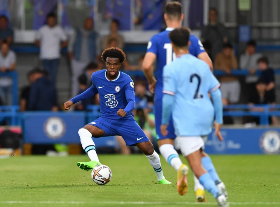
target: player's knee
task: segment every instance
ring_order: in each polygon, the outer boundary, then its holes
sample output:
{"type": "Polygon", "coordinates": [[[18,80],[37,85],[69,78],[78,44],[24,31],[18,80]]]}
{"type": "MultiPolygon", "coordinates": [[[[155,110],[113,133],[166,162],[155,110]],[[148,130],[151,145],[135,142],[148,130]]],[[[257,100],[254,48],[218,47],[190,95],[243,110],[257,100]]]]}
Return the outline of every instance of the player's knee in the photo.
{"type": "Polygon", "coordinates": [[[150,142],[148,142],[149,144],[148,143],[144,153],[146,155],[152,155],[154,151],[154,147],[152,143],[150,142]]]}

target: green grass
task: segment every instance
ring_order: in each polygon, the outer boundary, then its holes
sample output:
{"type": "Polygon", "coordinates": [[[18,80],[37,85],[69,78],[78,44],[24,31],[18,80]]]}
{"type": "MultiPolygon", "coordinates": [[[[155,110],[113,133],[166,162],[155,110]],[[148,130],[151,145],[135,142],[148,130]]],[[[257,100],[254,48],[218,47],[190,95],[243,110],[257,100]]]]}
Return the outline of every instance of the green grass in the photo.
{"type": "MultiPolygon", "coordinates": [[[[157,184],[156,176],[146,157],[142,155],[120,156],[122,155],[101,155],[99,160],[111,168],[113,175],[112,180],[106,186],[98,186],[91,179],[90,172],[80,170],[76,165],[76,161],[86,161],[89,159],[85,156],[53,157],[30,156],[22,157],[14,157],[0,160],[0,206],[45,206],[126,206],[164,206],[216,206],[214,198],[207,192],[208,205],[201,204],[197,205],[194,203],[195,199],[193,188],[193,182],[192,173],[188,174],[189,190],[185,196],[179,196],[176,190],[176,172],[161,158],[165,176],[168,180],[172,181],[173,185],[161,185],[157,184]],[[15,203],[9,203],[6,201],[18,201],[15,203]],[[132,203],[134,202],[145,202],[143,203],[132,203]]],[[[221,178],[226,185],[229,195],[229,202],[231,202],[231,206],[256,206],[254,203],[261,202],[258,206],[280,206],[280,156],[274,155],[275,156],[254,155],[244,156],[212,156],[212,159],[221,178]]]]}

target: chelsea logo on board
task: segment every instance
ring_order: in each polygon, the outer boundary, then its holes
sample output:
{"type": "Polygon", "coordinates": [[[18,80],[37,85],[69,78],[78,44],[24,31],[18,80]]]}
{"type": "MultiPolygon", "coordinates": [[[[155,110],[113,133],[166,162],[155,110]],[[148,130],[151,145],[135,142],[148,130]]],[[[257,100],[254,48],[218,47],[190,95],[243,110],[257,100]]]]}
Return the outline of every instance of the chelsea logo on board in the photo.
{"type": "Polygon", "coordinates": [[[115,89],[116,92],[119,92],[120,91],[120,87],[118,86],[116,86],[115,89]]]}
{"type": "Polygon", "coordinates": [[[58,139],[63,136],[66,130],[66,128],[65,124],[61,118],[57,117],[51,117],[47,119],[44,125],[44,131],[47,136],[48,137],[52,139],[58,139]]]}
{"type": "Polygon", "coordinates": [[[265,154],[278,154],[280,151],[280,134],[276,131],[272,131],[272,130],[264,133],[260,139],[260,147],[265,154]]]}

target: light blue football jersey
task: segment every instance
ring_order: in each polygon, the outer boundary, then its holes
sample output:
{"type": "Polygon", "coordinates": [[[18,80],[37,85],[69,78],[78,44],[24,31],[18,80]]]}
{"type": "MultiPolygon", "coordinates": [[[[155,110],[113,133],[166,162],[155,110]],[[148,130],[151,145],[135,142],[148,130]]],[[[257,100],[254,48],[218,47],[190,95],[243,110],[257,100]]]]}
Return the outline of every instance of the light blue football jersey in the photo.
{"type": "Polygon", "coordinates": [[[211,71],[205,62],[189,54],[185,54],[177,58],[172,62],[164,67],[163,78],[163,93],[169,94],[175,96],[172,114],[175,131],[177,136],[201,136],[210,134],[214,118],[214,107],[207,93],[217,90],[220,86],[220,84],[211,71]]]}

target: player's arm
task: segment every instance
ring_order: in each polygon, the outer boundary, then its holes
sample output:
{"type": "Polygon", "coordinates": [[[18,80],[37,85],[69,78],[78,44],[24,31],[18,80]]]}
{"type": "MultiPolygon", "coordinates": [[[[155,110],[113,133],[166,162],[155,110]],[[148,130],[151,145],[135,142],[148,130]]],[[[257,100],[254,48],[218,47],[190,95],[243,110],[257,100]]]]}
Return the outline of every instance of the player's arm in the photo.
{"type": "Polygon", "coordinates": [[[91,97],[98,93],[98,91],[95,86],[94,83],[92,86],[82,93],[78,95],[70,100],[64,103],[64,108],[67,110],[69,110],[72,105],[80,101],[91,97]]]}
{"type": "Polygon", "coordinates": [[[168,65],[164,67],[163,72],[163,88],[162,115],[161,132],[163,136],[166,136],[168,133],[168,131],[166,130],[170,119],[173,106],[174,102],[174,97],[176,89],[176,82],[175,77],[173,73],[173,71],[170,65],[168,65]]]}
{"type": "Polygon", "coordinates": [[[221,135],[220,130],[223,123],[223,113],[222,94],[220,88],[219,90],[220,84],[216,78],[213,74],[209,72],[209,80],[210,84],[209,88],[210,88],[209,92],[211,95],[213,102],[215,117],[215,133],[216,135],[219,139],[221,142],[223,139],[223,137],[221,135]]]}
{"type": "Polygon", "coordinates": [[[174,95],[164,93],[163,95],[162,108],[162,115],[161,132],[163,136],[166,136],[168,133],[167,129],[166,131],[170,119],[173,106],[174,102],[174,95]]]}
{"type": "Polygon", "coordinates": [[[208,52],[201,52],[197,57],[205,62],[210,68],[213,73],[213,65],[212,61],[207,53],[208,52]]]}
{"type": "Polygon", "coordinates": [[[149,85],[149,89],[151,93],[154,93],[156,82],[156,80],[154,76],[154,71],[153,64],[156,59],[157,49],[157,39],[154,35],[154,37],[152,37],[148,44],[147,51],[143,61],[143,71],[148,81],[149,85]]]}
{"type": "Polygon", "coordinates": [[[209,56],[205,50],[202,43],[201,42],[196,36],[193,36],[193,39],[192,43],[193,45],[194,43],[195,51],[197,58],[201,59],[202,60],[210,67],[211,71],[213,71],[213,65],[211,60],[209,56]]]}
{"type": "Polygon", "coordinates": [[[127,102],[128,103],[124,109],[119,109],[117,113],[117,114],[122,117],[126,116],[127,114],[131,114],[131,113],[135,107],[135,99],[134,88],[134,84],[131,80],[131,82],[125,85],[125,95],[127,102]]]}

